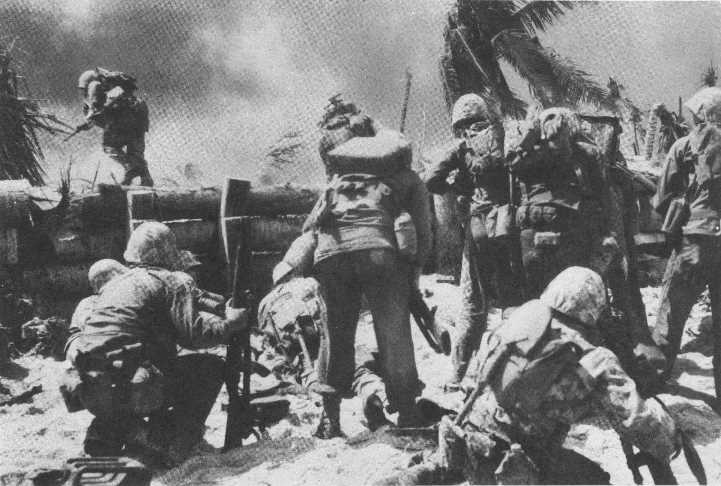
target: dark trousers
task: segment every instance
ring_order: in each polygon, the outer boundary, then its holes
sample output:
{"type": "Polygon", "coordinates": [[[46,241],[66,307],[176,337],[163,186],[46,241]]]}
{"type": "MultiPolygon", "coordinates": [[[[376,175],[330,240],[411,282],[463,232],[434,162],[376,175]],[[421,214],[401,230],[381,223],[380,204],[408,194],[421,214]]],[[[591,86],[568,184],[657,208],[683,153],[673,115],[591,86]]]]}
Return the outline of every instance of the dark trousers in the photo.
{"type": "Polygon", "coordinates": [[[485,215],[473,215],[466,229],[460,279],[462,298],[461,307],[455,321],[455,343],[452,351],[453,373],[453,381],[460,382],[465,375],[472,355],[479,345],[481,337],[486,328],[488,308],[491,301],[501,308],[522,304],[522,296],[520,280],[511,265],[513,254],[512,242],[506,238],[491,239],[484,230],[485,226],[485,215]]]}
{"type": "MultiPolygon", "coordinates": [[[[148,424],[151,440],[158,445],[173,446],[180,448],[189,448],[202,439],[204,432],[204,425],[223,383],[224,360],[214,355],[196,353],[178,357],[167,374],[166,399],[166,406],[150,415],[148,424]]],[[[86,454],[95,455],[118,455],[125,444],[128,435],[141,426],[143,417],[135,416],[131,414],[109,414],[106,416],[94,418],[86,434],[85,445],[86,454]]]]}
{"type": "Polygon", "coordinates": [[[667,374],[672,368],[679,350],[682,336],[686,321],[694,304],[703,290],[708,284],[712,310],[714,348],[713,361],[715,386],[717,397],[721,395],[721,237],[701,235],[688,235],[683,237],[680,247],[673,251],[666,268],[655,329],[653,335],[654,341],[659,345],[666,356],[668,365],[667,374]]]}
{"type": "Polygon", "coordinates": [[[361,304],[361,295],[366,297],[373,319],[382,372],[385,379],[388,399],[391,408],[402,413],[411,411],[415,401],[418,379],[410,327],[409,296],[412,267],[398,259],[395,250],[362,250],[335,255],[316,264],[315,270],[328,310],[328,322],[322,336],[318,364],[320,382],[335,388],[341,396],[350,396],[356,366],[355,359],[355,337],[361,304]]]}
{"type": "Polygon", "coordinates": [[[111,130],[105,130],[103,136],[103,150],[112,158],[120,163],[125,169],[126,173],[122,185],[130,185],[135,177],[140,176],[140,185],[152,187],[154,183],[149,171],[147,162],[144,157],[145,145],[144,133],[132,135],[124,134],[116,134],[111,130]]]}

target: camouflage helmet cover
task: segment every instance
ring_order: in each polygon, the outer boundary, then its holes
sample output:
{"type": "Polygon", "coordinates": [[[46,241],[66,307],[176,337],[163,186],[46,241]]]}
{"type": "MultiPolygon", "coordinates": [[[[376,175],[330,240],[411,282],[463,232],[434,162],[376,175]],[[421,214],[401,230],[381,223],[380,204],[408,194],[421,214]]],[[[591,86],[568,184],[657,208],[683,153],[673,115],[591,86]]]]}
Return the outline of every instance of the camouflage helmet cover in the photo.
{"type": "Polygon", "coordinates": [[[537,115],[538,125],[540,131],[541,139],[546,140],[550,139],[561,133],[566,133],[571,139],[581,131],[581,120],[577,113],[570,109],[559,107],[544,109],[537,115]]]}
{"type": "Polygon", "coordinates": [[[87,89],[90,83],[99,79],[99,75],[97,70],[87,70],[82,73],[78,79],[78,88],[83,89],[87,89]]]}
{"type": "Polygon", "coordinates": [[[175,235],[167,225],[158,222],[153,221],[143,223],[133,231],[128,241],[124,254],[124,258],[128,263],[155,266],[171,270],[183,270],[181,254],[177,247],[175,235]]]}
{"type": "Polygon", "coordinates": [[[717,87],[705,87],[693,95],[684,105],[698,120],[717,124],[721,123],[721,88],[717,87]]]}
{"type": "Polygon", "coordinates": [[[94,293],[99,293],[102,288],[111,280],[115,277],[124,273],[128,270],[126,266],[113,259],[101,259],[93,264],[88,271],[88,281],[94,293]]]}
{"type": "Polygon", "coordinates": [[[600,275],[589,268],[574,266],[564,270],[550,282],[540,297],[542,302],[557,311],[572,318],[590,327],[596,324],[606,304],[605,286],[600,275]]]}
{"type": "Polygon", "coordinates": [[[474,93],[471,93],[460,96],[455,103],[452,110],[451,120],[453,129],[460,123],[469,120],[476,120],[485,119],[494,122],[498,121],[500,117],[494,108],[486,101],[478,95],[474,93]]]}

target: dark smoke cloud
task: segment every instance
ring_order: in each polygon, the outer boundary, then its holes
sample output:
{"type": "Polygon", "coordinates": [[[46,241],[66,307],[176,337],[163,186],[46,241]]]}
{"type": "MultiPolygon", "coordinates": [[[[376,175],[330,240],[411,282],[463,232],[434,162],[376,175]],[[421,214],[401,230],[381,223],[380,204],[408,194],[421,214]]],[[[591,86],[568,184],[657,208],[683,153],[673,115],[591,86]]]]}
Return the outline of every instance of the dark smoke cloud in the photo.
{"type": "MultiPolygon", "coordinates": [[[[80,72],[95,65],[124,70],[138,76],[141,95],[148,100],[152,114],[147,154],[153,174],[179,179],[179,170],[189,163],[198,164],[209,182],[217,182],[224,175],[257,177],[268,146],[286,131],[299,131],[306,146],[297,156],[304,163],[279,173],[305,181],[320,177],[320,167],[313,148],[315,124],[326,99],[340,90],[388,126],[398,126],[406,67],[414,74],[407,127],[408,134],[425,148],[448,137],[448,123],[437,68],[446,3],[436,0],[218,0],[192,1],[9,0],[0,5],[0,38],[7,42],[16,37],[22,50],[16,53],[34,96],[49,99],[48,107],[66,120],[81,121],[75,83],[80,72]]],[[[612,75],[627,87],[627,94],[645,109],[658,100],[674,106],[677,95],[687,97],[698,88],[701,72],[719,50],[721,10],[717,2],[581,2],[553,28],[541,36],[542,41],[569,57],[604,83],[612,75]]],[[[52,176],[71,156],[79,173],[93,172],[99,155],[99,132],[81,134],[68,144],[46,139],[48,173],[52,176]]],[[[521,96],[528,91],[517,79],[512,83],[521,96]]]]}

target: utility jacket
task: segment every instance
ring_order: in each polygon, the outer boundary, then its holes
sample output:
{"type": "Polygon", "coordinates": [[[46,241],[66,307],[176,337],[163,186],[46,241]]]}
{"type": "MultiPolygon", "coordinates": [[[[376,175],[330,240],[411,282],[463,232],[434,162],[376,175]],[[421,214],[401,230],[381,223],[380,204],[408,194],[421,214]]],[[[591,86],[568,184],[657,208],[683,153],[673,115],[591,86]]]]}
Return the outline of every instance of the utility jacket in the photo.
{"type": "Polygon", "coordinates": [[[472,197],[473,207],[481,210],[509,203],[509,179],[503,151],[503,138],[502,133],[494,133],[493,138],[489,152],[484,154],[476,154],[463,139],[457,139],[442,149],[432,157],[432,164],[425,177],[426,186],[431,193],[440,194],[453,190],[461,195],[472,197]],[[453,185],[448,183],[448,179],[453,171],[457,171],[453,185]]]}
{"type": "MultiPolygon", "coordinates": [[[[567,319],[562,320],[554,316],[550,323],[550,338],[572,343],[580,356],[575,365],[566,366],[556,377],[550,386],[531,406],[502,408],[499,404],[493,386],[489,386],[476,402],[466,421],[466,425],[473,429],[500,434],[514,442],[533,444],[537,447],[560,447],[571,425],[583,419],[599,415],[605,418],[620,436],[665,463],[675,451],[675,423],[659,403],[652,399],[645,400],[639,395],[635,383],[622,368],[616,355],[606,348],[597,346],[597,332],[567,319]]],[[[479,361],[484,360],[484,346],[480,346],[479,361]]],[[[497,376],[503,377],[503,367],[497,376]]]]}
{"type": "Polygon", "coordinates": [[[673,144],[666,158],[663,174],[659,182],[654,202],[657,211],[664,215],[667,210],[670,200],[675,197],[685,197],[689,205],[690,215],[687,223],[683,228],[683,234],[721,235],[721,130],[714,127],[703,124],[693,130],[688,136],[682,137],[673,144]]]}
{"type": "Polygon", "coordinates": [[[82,352],[105,352],[116,349],[126,344],[141,343],[145,346],[148,358],[161,369],[170,365],[176,355],[177,346],[188,348],[203,348],[227,342],[231,330],[226,320],[216,315],[198,309],[197,300],[201,292],[191,277],[183,272],[174,272],[156,267],[144,267],[138,266],[115,278],[103,287],[92,303],[92,307],[84,321],[84,328],[75,336],[77,351],[82,352]]]}

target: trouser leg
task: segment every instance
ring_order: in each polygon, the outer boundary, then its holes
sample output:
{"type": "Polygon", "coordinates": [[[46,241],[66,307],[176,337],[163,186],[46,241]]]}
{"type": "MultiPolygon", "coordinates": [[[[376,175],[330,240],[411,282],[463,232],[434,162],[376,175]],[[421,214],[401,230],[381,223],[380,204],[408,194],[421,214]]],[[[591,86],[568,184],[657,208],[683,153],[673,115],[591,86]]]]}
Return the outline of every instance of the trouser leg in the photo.
{"type": "MultiPolygon", "coordinates": [[[[721,255],[716,254],[714,260],[718,263],[714,267],[716,270],[716,275],[710,276],[709,290],[711,303],[712,317],[713,347],[713,360],[712,358],[716,397],[721,399],[721,276],[718,275],[718,264],[721,263],[721,255]]],[[[721,252],[721,248],[714,248],[715,253],[721,252]]]]}
{"type": "Polygon", "coordinates": [[[125,442],[126,432],[128,428],[136,419],[126,415],[118,414],[114,416],[104,417],[94,417],[90,425],[87,430],[83,445],[85,453],[91,456],[115,456],[120,455],[125,442]]]}
{"type": "Polygon", "coordinates": [[[321,331],[321,342],[317,368],[320,382],[334,388],[339,395],[350,396],[351,387],[355,368],[355,337],[360,307],[360,286],[354,268],[350,263],[349,256],[346,254],[333,257],[323,261],[316,267],[316,274],[327,309],[328,317],[325,328],[321,331]]]}
{"type": "Polygon", "coordinates": [[[378,367],[379,363],[372,361],[367,361],[356,368],[353,381],[352,389],[354,395],[360,397],[364,403],[371,395],[376,395],[381,401],[384,407],[388,407],[388,402],[385,383],[379,373],[378,367]]]}
{"type": "Polygon", "coordinates": [[[654,341],[661,348],[667,359],[667,374],[672,369],[679,349],[685,323],[692,308],[706,283],[699,271],[699,265],[703,263],[701,259],[701,246],[684,237],[684,242],[679,250],[674,250],[668,262],[664,276],[656,324],[653,334],[654,341]]]}
{"type": "Polygon", "coordinates": [[[368,301],[373,319],[382,371],[386,382],[386,391],[391,409],[396,410],[402,415],[410,413],[414,408],[418,387],[418,375],[416,367],[410,324],[409,300],[411,280],[411,267],[399,261],[394,251],[386,250],[371,250],[357,257],[358,274],[362,275],[362,290],[368,301]]]}
{"type": "Polygon", "coordinates": [[[172,411],[170,415],[173,431],[172,439],[177,447],[190,448],[203,438],[206,420],[214,404],[223,383],[224,367],[224,362],[222,358],[209,354],[189,354],[177,358],[175,363],[171,380],[171,397],[172,411]]]}
{"type": "Polygon", "coordinates": [[[481,337],[486,328],[487,320],[487,301],[485,293],[479,274],[481,270],[477,266],[477,252],[472,240],[467,236],[463,251],[460,281],[460,287],[462,295],[462,302],[456,319],[455,328],[456,341],[453,345],[452,354],[453,373],[452,381],[459,384],[465,376],[472,356],[479,346],[481,337]]]}
{"type": "Polygon", "coordinates": [[[150,175],[147,162],[144,156],[145,144],[144,135],[141,134],[130,139],[127,144],[126,173],[124,185],[130,184],[135,177],[139,176],[141,180],[140,185],[152,187],[155,183],[150,175]]]}

